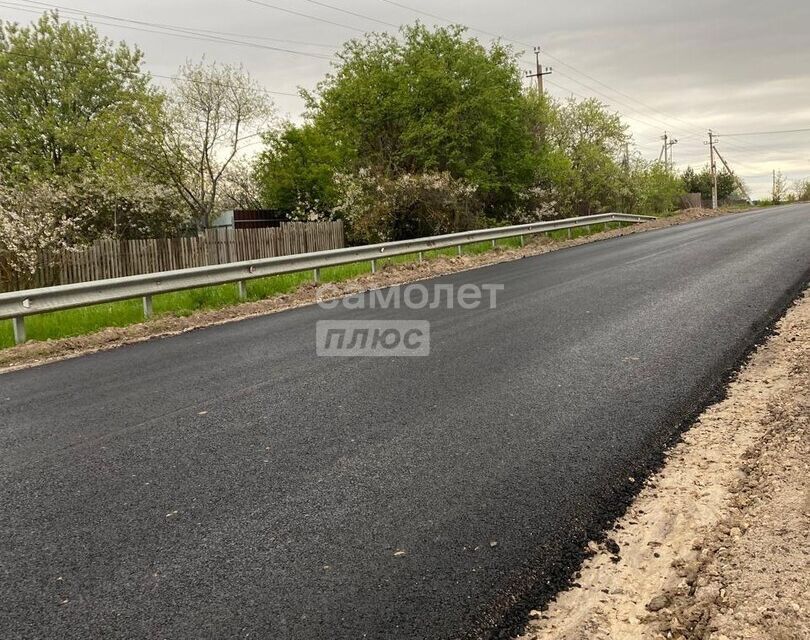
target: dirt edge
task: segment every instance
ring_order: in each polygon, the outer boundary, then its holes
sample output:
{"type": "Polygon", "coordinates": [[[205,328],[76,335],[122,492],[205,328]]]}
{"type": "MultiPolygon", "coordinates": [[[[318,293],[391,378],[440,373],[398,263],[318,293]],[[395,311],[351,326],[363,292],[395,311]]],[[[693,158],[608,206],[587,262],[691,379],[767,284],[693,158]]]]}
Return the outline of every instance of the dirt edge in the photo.
{"type": "Polygon", "coordinates": [[[728,640],[732,638],[770,638],[784,640],[810,637],[810,610],[803,599],[810,590],[810,498],[807,491],[810,454],[810,294],[797,300],[775,327],[772,337],[757,349],[726,390],[724,399],[706,410],[678,444],[667,452],[667,463],[646,481],[637,498],[604,539],[590,541],[582,551],[588,557],[574,577],[572,588],[559,594],[545,609],[529,612],[530,622],[521,640],[615,640],[625,638],[676,638],[728,640]]]}

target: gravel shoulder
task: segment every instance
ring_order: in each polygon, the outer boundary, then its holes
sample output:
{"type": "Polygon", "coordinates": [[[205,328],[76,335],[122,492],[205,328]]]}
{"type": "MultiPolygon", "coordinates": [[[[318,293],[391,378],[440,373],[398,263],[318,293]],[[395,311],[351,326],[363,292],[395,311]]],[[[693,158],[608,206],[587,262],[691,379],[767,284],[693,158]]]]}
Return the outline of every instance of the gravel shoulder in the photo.
{"type": "Polygon", "coordinates": [[[627,638],[750,639],[796,640],[810,638],[810,608],[806,602],[810,587],[810,381],[810,293],[797,301],[777,326],[772,337],[757,349],[729,387],[724,400],[707,409],[678,445],[671,449],[662,470],[647,481],[636,500],[603,540],[589,543],[590,558],[584,563],[572,588],[560,594],[544,611],[534,611],[522,640],[615,640],[627,638]]]}
{"type": "MultiPolygon", "coordinates": [[[[90,334],[68,338],[43,341],[31,341],[22,345],[0,350],[0,372],[33,366],[53,361],[116,348],[123,345],[181,333],[205,327],[291,309],[317,302],[318,289],[314,284],[301,287],[294,292],[258,301],[245,303],[214,310],[203,310],[187,316],[162,315],[141,323],[122,327],[112,327],[90,334]]],[[[332,297],[337,298],[369,290],[413,282],[548,252],[587,243],[681,224],[705,218],[730,215],[738,211],[693,209],[652,221],[562,242],[554,242],[543,236],[534,236],[521,249],[498,249],[476,256],[469,255],[405,264],[381,264],[377,273],[366,275],[330,286],[332,297]]]]}

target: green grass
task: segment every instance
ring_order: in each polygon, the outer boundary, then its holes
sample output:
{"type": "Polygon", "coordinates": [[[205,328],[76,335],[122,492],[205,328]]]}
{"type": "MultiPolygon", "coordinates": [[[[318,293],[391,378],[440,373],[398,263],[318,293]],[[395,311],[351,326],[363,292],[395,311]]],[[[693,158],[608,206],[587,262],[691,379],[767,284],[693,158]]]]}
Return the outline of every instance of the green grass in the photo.
{"type": "MultiPolygon", "coordinates": [[[[586,227],[570,228],[571,233],[570,238],[574,239],[594,234],[602,231],[606,229],[615,229],[620,227],[622,223],[615,222],[611,223],[600,223],[591,225],[590,228],[586,227]]],[[[569,230],[559,230],[551,232],[548,234],[551,239],[557,241],[563,241],[569,239],[569,230]]]]}
{"type": "MultiPolygon", "coordinates": [[[[29,316],[25,320],[28,340],[42,340],[71,337],[88,334],[109,327],[121,327],[142,322],[143,317],[141,298],[29,316]]],[[[240,303],[236,284],[223,285],[157,295],[153,297],[153,311],[156,316],[163,315],[188,316],[199,310],[221,308],[240,303]]],[[[248,300],[259,300],[294,291],[302,284],[312,282],[312,270],[247,281],[248,300]]],[[[338,282],[345,281],[371,272],[371,264],[367,261],[321,269],[321,282],[338,282]]],[[[10,320],[0,321],[0,350],[14,345],[12,325],[10,320]]],[[[470,255],[479,255],[493,249],[490,241],[463,246],[463,253],[470,255]]],[[[417,260],[417,254],[407,254],[376,261],[379,269],[386,263],[399,264],[417,260]]],[[[457,248],[451,248],[424,252],[424,259],[430,260],[440,256],[451,257],[457,255],[457,248]]],[[[516,237],[497,241],[497,246],[503,248],[520,247],[520,239],[516,237]]],[[[557,231],[550,234],[555,241],[567,239],[567,231],[557,231]]],[[[575,238],[588,234],[585,228],[571,230],[575,238]]],[[[602,225],[593,225],[591,232],[602,231],[602,225]]]]}

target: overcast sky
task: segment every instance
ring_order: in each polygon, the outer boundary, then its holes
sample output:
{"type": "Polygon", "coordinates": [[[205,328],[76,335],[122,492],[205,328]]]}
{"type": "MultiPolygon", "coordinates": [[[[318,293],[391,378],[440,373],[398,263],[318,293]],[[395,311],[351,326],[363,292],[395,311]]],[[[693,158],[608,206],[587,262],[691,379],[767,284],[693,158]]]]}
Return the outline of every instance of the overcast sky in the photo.
{"type": "Polygon", "coordinates": [[[544,50],[542,62],[555,68],[546,85],[553,95],[595,96],[625,116],[639,151],[648,159],[658,158],[665,129],[680,142],[673,148],[676,166],[703,166],[709,157],[704,143],[708,127],[721,134],[718,148],[756,197],[769,193],[772,169],[780,170],[791,180],[810,176],[810,133],[722,137],[726,134],[810,128],[810,2],[806,0],[680,0],[571,0],[551,3],[534,0],[353,0],[139,0],[65,0],[59,5],[21,0],[0,0],[0,17],[26,23],[36,16],[22,7],[38,11],[47,6],[60,6],[65,19],[81,19],[68,9],[86,13],[104,35],[138,45],[144,50],[149,71],[168,76],[187,58],[241,63],[271,92],[281,113],[297,119],[303,104],[294,94],[299,86],[310,88],[329,70],[329,56],[340,43],[365,31],[384,30],[419,19],[428,24],[446,24],[411,10],[423,11],[470,27],[472,35],[488,43],[494,33],[517,43],[527,69],[535,62],[529,46],[540,44],[544,50]],[[151,26],[153,33],[127,27],[112,17],[214,32],[235,42],[205,41],[151,26]],[[349,15],[324,4],[365,16],[349,15]],[[294,53],[273,50],[267,47],[291,49],[294,53]]]}

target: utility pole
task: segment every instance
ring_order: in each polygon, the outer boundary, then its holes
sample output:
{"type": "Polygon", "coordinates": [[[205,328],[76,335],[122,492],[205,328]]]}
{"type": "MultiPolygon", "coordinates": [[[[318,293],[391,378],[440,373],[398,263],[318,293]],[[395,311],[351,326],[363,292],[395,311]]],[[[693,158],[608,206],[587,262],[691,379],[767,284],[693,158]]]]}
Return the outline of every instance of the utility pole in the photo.
{"type": "Polygon", "coordinates": [[[751,203],[751,198],[742,182],[734,172],[721,154],[719,150],[715,147],[715,152],[717,156],[721,161],[725,168],[728,172],[734,179],[740,191],[746,198],[751,203]]]}
{"type": "Polygon", "coordinates": [[[709,142],[703,144],[708,144],[710,148],[710,166],[712,182],[712,209],[718,209],[717,177],[716,164],[714,156],[715,152],[714,145],[714,139],[716,137],[710,129],[708,133],[709,137],[709,142]]]}
{"type": "Polygon", "coordinates": [[[659,162],[663,159],[664,166],[669,171],[674,171],[674,165],[672,151],[673,146],[678,143],[678,140],[670,137],[666,131],[662,137],[663,142],[662,149],[659,155],[659,162]]]}
{"type": "Polygon", "coordinates": [[[663,156],[663,161],[666,167],[668,162],[667,158],[668,140],[668,133],[665,131],[662,137],[663,143],[661,153],[659,153],[659,163],[663,156]]]}
{"type": "Polygon", "coordinates": [[[544,94],[543,76],[550,75],[554,70],[550,67],[545,67],[545,71],[541,65],[540,60],[541,47],[535,45],[534,50],[536,61],[536,69],[535,73],[530,72],[526,72],[526,78],[537,78],[538,90],[540,94],[544,94]]]}
{"type": "Polygon", "coordinates": [[[669,151],[669,169],[671,172],[674,171],[673,148],[673,146],[678,143],[678,139],[671,138],[668,143],[669,151]]]}

